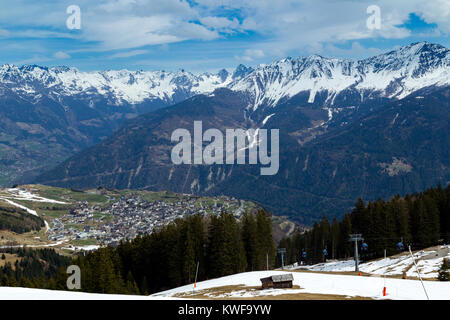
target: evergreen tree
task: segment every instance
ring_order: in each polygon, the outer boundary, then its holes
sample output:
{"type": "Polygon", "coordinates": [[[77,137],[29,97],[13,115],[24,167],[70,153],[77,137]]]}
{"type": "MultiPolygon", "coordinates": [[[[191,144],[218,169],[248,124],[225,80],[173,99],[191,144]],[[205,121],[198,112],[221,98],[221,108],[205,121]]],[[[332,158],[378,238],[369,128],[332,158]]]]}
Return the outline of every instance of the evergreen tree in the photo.
{"type": "Polygon", "coordinates": [[[332,222],[331,229],[331,258],[334,260],[337,254],[337,248],[339,244],[340,227],[338,219],[335,217],[334,217],[332,222]]]}
{"type": "Polygon", "coordinates": [[[248,265],[248,271],[259,270],[258,265],[258,258],[261,253],[257,251],[261,250],[258,245],[257,228],[257,224],[255,218],[253,214],[245,213],[243,217],[242,224],[242,236],[244,248],[246,252],[246,257],[248,265]]]}
{"type": "Polygon", "coordinates": [[[127,277],[126,285],[127,293],[129,294],[136,295],[140,293],[139,289],[137,285],[131,272],[132,271],[129,271],[127,277]]]}
{"type": "Polygon", "coordinates": [[[234,218],[231,214],[223,213],[218,217],[212,215],[211,220],[209,233],[208,256],[208,260],[209,274],[213,277],[217,277],[245,271],[247,265],[245,251],[239,228],[234,218]]]}
{"type": "Polygon", "coordinates": [[[331,246],[331,229],[330,224],[326,216],[323,216],[320,223],[319,228],[319,232],[322,244],[320,249],[323,257],[323,262],[326,258],[323,254],[323,250],[325,249],[328,251],[329,246],[331,246]]]}
{"type": "Polygon", "coordinates": [[[149,292],[147,279],[144,275],[141,286],[141,290],[140,291],[142,295],[149,295],[149,292]]]}
{"type": "Polygon", "coordinates": [[[269,264],[269,270],[272,266],[275,258],[275,245],[273,240],[272,225],[272,217],[263,210],[259,210],[256,215],[256,229],[257,237],[255,245],[256,247],[256,266],[257,270],[261,270],[265,268],[268,260],[269,264]]]}
{"type": "Polygon", "coordinates": [[[443,261],[442,265],[439,271],[438,278],[439,281],[450,281],[450,263],[448,258],[444,258],[443,261]]]}

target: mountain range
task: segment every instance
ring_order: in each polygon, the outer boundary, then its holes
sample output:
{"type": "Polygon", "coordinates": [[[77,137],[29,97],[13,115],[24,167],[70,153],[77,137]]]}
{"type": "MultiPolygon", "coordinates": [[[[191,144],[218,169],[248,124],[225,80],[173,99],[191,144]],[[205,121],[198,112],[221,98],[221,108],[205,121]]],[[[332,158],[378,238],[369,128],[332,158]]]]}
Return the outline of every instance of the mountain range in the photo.
{"type": "Polygon", "coordinates": [[[120,127],[123,122],[139,115],[186,99],[197,94],[211,91],[245,75],[250,69],[240,65],[232,74],[223,69],[216,74],[207,74],[197,75],[181,70],[177,73],[161,71],[149,72],[128,70],[96,72],[81,72],[74,68],[62,67],[52,67],[3,65],[0,69],[0,185],[10,184],[14,181],[35,176],[36,174],[54,166],[75,153],[104,139],[120,127]]]}
{"type": "Polygon", "coordinates": [[[340,215],[352,206],[357,197],[372,198],[376,195],[386,197],[401,193],[418,191],[439,182],[450,182],[448,107],[450,59],[449,50],[441,45],[422,42],[402,47],[387,53],[361,60],[327,58],[316,55],[294,59],[288,58],[251,68],[241,65],[233,72],[222,70],[216,74],[194,75],[183,70],[176,73],[133,71],[81,72],[73,68],[18,67],[7,65],[0,68],[0,174],[6,184],[14,180],[80,188],[99,186],[160,190],[214,195],[226,194],[257,201],[276,213],[288,215],[305,224],[321,214],[340,215]],[[280,129],[280,170],[276,176],[260,176],[253,165],[173,165],[170,159],[170,134],[177,128],[191,129],[194,120],[202,120],[204,128],[280,129]]]}

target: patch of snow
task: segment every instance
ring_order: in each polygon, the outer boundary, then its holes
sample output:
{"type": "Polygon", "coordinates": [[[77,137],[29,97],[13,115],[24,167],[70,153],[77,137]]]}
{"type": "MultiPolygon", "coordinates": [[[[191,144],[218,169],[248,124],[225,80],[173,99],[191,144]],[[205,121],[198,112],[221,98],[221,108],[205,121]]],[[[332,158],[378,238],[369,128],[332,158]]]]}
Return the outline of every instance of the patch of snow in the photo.
{"type": "MultiPolygon", "coordinates": [[[[293,294],[304,293],[323,294],[340,295],[353,297],[357,296],[378,299],[422,300],[427,298],[426,297],[419,280],[390,279],[386,279],[386,285],[388,294],[387,298],[382,296],[382,291],[385,284],[384,279],[380,277],[365,277],[345,275],[325,274],[302,272],[292,272],[294,278],[293,285],[297,285],[301,289],[281,289],[259,290],[245,290],[241,288],[226,294],[226,298],[252,297],[265,295],[272,296],[283,294],[293,294]]],[[[283,271],[257,271],[237,274],[216,279],[208,280],[197,283],[197,287],[194,289],[197,293],[209,289],[227,286],[261,287],[260,279],[274,275],[290,273],[283,271]]],[[[425,284],[430,299],[450,299],[449,283],[433,281],[427,281],[425,284]]],[[[154,294],[153,297],[166,298],[170,298],[181,294],[188,298],[193,289],[193,284],[180,287],[154,294]]]]}
{"type": "Polygon", "coordinates": [[[178,300],[175,298],[162,298],[151,296],[130,295],[108,294],[102,294],[78,292],[72,291],[54,290],[38,289],[15,287],[0,287],[0,300],[178,300]]]}
{"type": "Polygon", "coordinates": [[[270,118],[274,115],[276,114],[274,113],[272,114],[271,114],[265,117],[266,118],[262,121],[262,125],[264,126],[270,118]]]}
{"type": "Polygon", "coordinates": [[[0,199],[5,201],[12,205],[17,207],[26,211],[30,214],[35,215],[33,216],[38,216],[37,212],[34,210],[28,208],[24,206],[14,202],[6,198],[0,196],[0,199]]]}
{"type": "Polygon", "coordinates": [[[21,200],[37,202],[53,203],[58,204],[68,204],[68,203],[51,199],[46,198],[39,196],[33,194],[27,190],[15,188],[9,188],[11,189],[6,189],[7,192],[10,196],[7,197],[14,199],[12,200],[21,200]]]}

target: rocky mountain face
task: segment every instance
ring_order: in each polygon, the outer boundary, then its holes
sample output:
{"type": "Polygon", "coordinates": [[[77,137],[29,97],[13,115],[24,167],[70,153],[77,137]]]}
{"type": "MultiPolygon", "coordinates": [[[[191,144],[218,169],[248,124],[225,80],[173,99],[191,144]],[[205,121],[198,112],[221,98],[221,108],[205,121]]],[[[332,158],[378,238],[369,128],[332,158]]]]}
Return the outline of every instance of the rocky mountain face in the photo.
{"type": "MultiPolygon", "coordinates": [[[[307,223],[324,214],[340,216],[353,205],[357,198],[371,199],[375,196],[389,197],[399,193],[414,192],[438,183],[450,183],[449,131],[450,115],[449,103],[450,87],[423,89],[400,100],[390,101],[349,122],[337,117],[332,119],[327,127],[312,133],[292,131],[292,123],[280,116],[270,118],[262,128],[280,128],[279,172],[275,175],[269,176],[260,175],[260,166],[245,164],[223,164],[219,165],[189,164],[174,165],[171,159],[171,151],[175,143],[171,141],[171,133],[178,128],[184,128],[193,133],[193,122],[201,118],[204,132],[210,128],[216,128],[223,132],[228,128],[248,128],[253,122],[241,116],[249,99],[246,95],[226,89],[217,89],[213,95],[199,95],[169,108],[165,108],[136,118],[103,142],[74,156],[55,169],[41,175],[35,182],[80,188],[99,186],[156,190],[171,190],[176,192],[212,195],[224,194],[256,201],[276,213],[286,215],[300,222],[307,223]]],[[[308,128],[314,121],[314,109],[303,111],[298,107],[296,115],[299,127],[308,128]]],[[[291,106],[288,102],[282,109],[291,106]]]]}
{"type": "Polygon", "coordinates": [[[241,65],[233,74],[223,70],[216,74],[195,75],[184,71],[173,73],[161,71],[154,72],[130,71],[81,72],[73,68],[60,67],[50,68],[35,66],[18,67],[10,65],[5,65],[0,68],[0,185],[5,185],[34,176],[43,170],[51,168],[75,153],[104,139],[120,127],[122,123],[139,115],[186,99],[200,93],[213,91],[216,87],[223,86],[246,75],[249,70],[241,65]]]}
{"type": "Polygon", "coordinates": [[[369,200],[374,194],[385,196],[423,189],[433,183],[450,181],[448,174],[448,161],[444,151],[448,135],[448,97],[450,57],[449,50],[439,45],[425,42],[408,45],[387,53],[363,60],[330,59],[316,55],[294,59],[288,58],[251,69],[241,65],[233,73],[223,70],[216,74],[195,75],[182,71],[177,73],[116,71],[84,73],[68,68],[14,67],[4,66],[0,75],[1,105],[0,112],[7,115],[0,120],[9,126],[5,134],[0,130],[0,169],[8,171],[11,167],[36,169],[30,176],[35,176],[42,166],[52,166],[87,146],[93,146],[73,156],[54,169],[28,181],[81,188],[102,185],[121,188],[136,188],[204,194],[226,194],[256,200],[276,212],[288,215],[306,223],[319,214],[341,214],[359,195],[369,200]],[[276,176],[260,176],[258,167],[248,165],[175,165],[170,161],[171,133],[179,127],[191,130],[195,120],[202,120],[204,128],[280,129],[280,168],[276,176]],[[54,145],[62,146],[56,151],[54,145]]]}

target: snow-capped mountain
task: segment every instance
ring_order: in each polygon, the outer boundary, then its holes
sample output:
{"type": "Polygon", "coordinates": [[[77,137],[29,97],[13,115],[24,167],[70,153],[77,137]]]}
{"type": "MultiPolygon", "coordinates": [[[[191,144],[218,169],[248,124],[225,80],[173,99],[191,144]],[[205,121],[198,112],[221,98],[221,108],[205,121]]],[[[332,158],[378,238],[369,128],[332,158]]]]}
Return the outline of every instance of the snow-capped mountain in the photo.
{"type": "Polygon", "coordinates": [[[233,75],[224,70],[216,74],[207,73],[196,75],[182,70],[178,72],[113,70],[97,72],[81,72],[75,68],[59,67],[48,68],[33,65],[19,67],[12,65],[3,65],[0,69],[0,83],[1,87],[10,89],[25,96],[34,96],[45,93],[51,96],[98,95],[110,99],[117,106],[125,103],[134,104],[141,103],[147,100],[160,100],[166,103],[173,103],[194,95],[211,91],[220,86],[227,86],[233,79],[233,75]]]}
{"type": "Polygon", "coordinates": [[[59,67],[50,68],[35,66],[25,66],[3,65],[0,70],[0,94],[7,88],[22,95],[38,99],[44,94],[54,97],[80,95],[103,96],[115,105],[141,103],[147,100],[151,101],[159,100],[167,104],[178,102],[196,94],[209,93],[220,87],[226,87],[236,91],[248,92],[252,98],[251,109],[256,110],[260,105],[273,106],[301,92],[308,92],[308,102],[313,103],[318,92],[327,91],[325,106],[333,106],[336,96],[349,90],[358,92],[362,101],[371,94],[391,98],[402,98],[419,89],[433,85],[445,85],[450,83],[450,51],[443,46],[424,42],[409,45],[387,53],[363,60],[355,60],[328,58],[316,55],[294,59],[288,58],[252,69],[241,65],[232,73],[222,69],[217,74],[205,73],[197,75],[183,70],[178,72],[113,70],[96,72],[81,72],[75,68],[59,67]]]}
{"type": "Polygon", "coordinates": [[[443,46],[426,42],[412,44],[387,53],[363,60],[354,60],[327,58],[317,55],[295,59],[287,58],[268,65],[258,67],[244,78],[229,84],[231,89],[250,93],[252,100],[252,107],[254,111],[260,106],[274,106],[302,92],[308,92],[308,103],[314,103],[317,93],[325,92],[326,99],[322,102],[325,107],[333,107],[336,97],[348,92],[359,93],[361,103],[367,97],[383,97],[400,99],[419,89],[430,86],[441,86],[450,84],[450,51],[443,46]]]}
{"type": "Polygon", "coordinates": [[[178,103],[199,94],[208,94],[219,88],[228,89],[243,97],[240,103],[245,110],[239,114],[246,126],[284,128],[302,145],[333,128],[348,124],[390,100],[398,100],[424,88],[449,85],[450,50],[440,45],[421,41],[374,57],[359,60],[328,58],[315,55],[293,59],[289,58],[253,68],[240,65],[233,71],[222,70],[217,73],[194,74],[183,70],[177,72],[116,70],[84,72],[68,67],[52,67],[4,65],[0,67],[0,156],[0,184],[7,184],[21,176],[32,175],[57,164],[82,149],[104,140],[128,120],[148,112],[178,103]]]}
{"type": "MultiPolygon", "coordinates": [[[[450,86],[425,89],[401,99],[389,99],[364,111],[355,111],[357,116],[347,115],[343,122],[340,113],[329,122],[326,110],[296,102],[295,98],[282,105],[277,105],[273,115],[264,117],[264,129],[279,129],[279,170],[274,176],[262,176],[260,172],[261,165],[236,165],[222,164],[206,165],[174,164],[170,158],[175,144],[170,138],[175,129],[184,128],[194,134],[193,122],[201,120],[203,131],[213,128],[223,132],[229,128],[246,128],[260,125],[243,117],[248,100],[247,95],[225,88],[217,89],[214,94],[195,96],[173,106],[142,115],[128,122],[107,139],[74,155],[50,171],[45,172],[29,182],[78,189],[94,188],[100,186],[122,189],[170,190],[174,192],[216,196],[225,195],[256,201],[274,213],[289,216],[301,222],[311,223],[325,214],[329,217],[340,216],[350,209],[359,196],[368,201],[378,196],[387,199],[397,194],[413,193],[441,182],[444,186],[450,182],[450,158],[449,154],[450,136],[450,111],[449,104],[450,86]]],[[[255,142],[254,136],[249,135],[249,145],[255,142]]]]}

